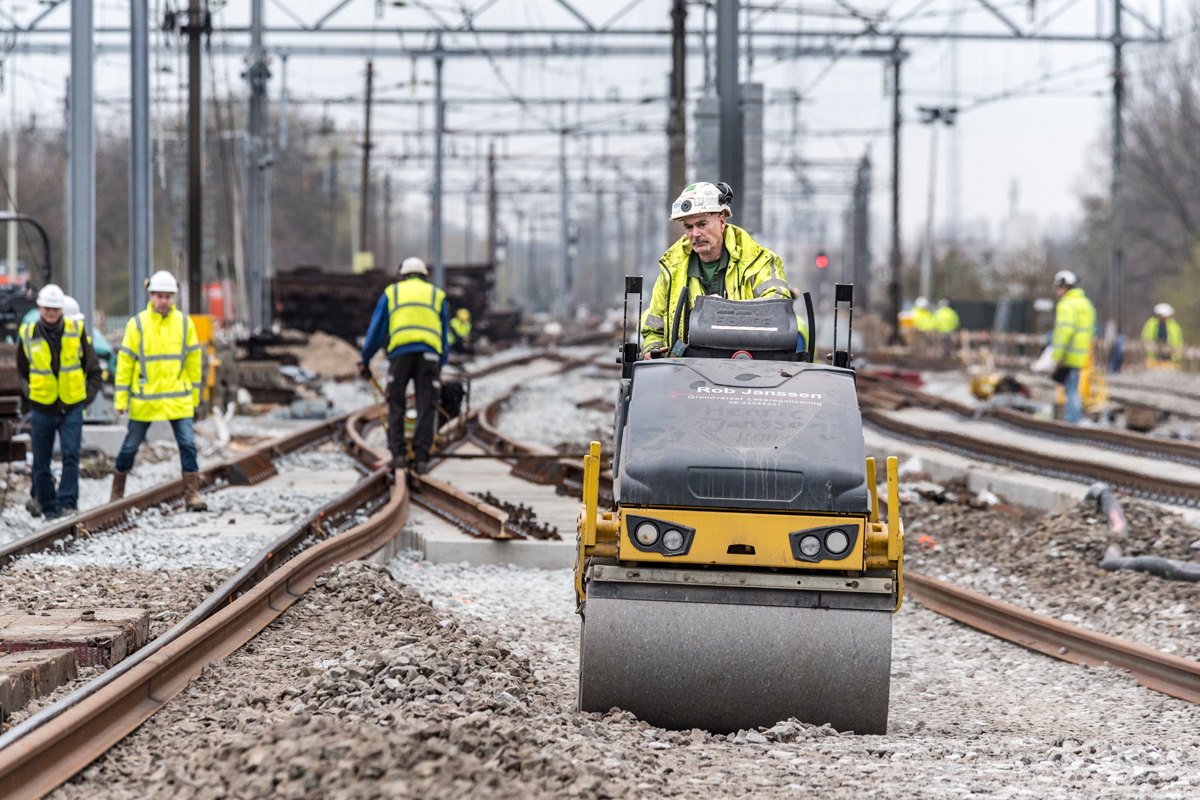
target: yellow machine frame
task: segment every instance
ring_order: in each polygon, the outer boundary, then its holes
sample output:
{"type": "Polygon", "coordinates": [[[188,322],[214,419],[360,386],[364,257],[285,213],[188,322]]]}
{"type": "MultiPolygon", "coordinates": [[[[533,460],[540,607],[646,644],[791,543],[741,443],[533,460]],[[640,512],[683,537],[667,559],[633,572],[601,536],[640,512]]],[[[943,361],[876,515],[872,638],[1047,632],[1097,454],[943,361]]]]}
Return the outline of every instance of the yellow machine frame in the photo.
{"type": "Polygon", "coordinates": [[[593,442],[585,459],[582,508],[579,517],[575,585],[578,601],[584,601],[583,574],[587,559],[593,557],[620,559],[622,548],[636,555],[628,560],[646,562],[859,572],[874,569],[894,570],[897,582],[897,611],[903,598],[902,570],[904,531],[898,510],[898,459],[890,456],[887,460],[888,523],[880,523],[875,458],[865,459],[871,503],[870,515],[831,515],[712,510],[660,507],[621,508],[618,512],[599,512],[600,443],[593,442]],[[631,513],[677,523],[701,532],[686,555],[670,556],[638,550],[630,543],[626,517],[631,513]],[[834,524],[857,527],[859,535],[853,548],[843,559],[806,562],[794,559],[788,537],[789,532],[834,524]],[[749,545],[754,554],[729,554],[730,545],[749,545]]]}

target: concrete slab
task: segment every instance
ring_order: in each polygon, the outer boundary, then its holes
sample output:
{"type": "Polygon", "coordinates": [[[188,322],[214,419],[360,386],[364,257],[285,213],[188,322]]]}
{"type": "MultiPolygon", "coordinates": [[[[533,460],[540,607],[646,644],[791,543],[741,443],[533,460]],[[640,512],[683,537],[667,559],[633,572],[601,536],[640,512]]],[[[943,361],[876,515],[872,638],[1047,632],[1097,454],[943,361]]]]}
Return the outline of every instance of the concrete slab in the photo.
{"type": "Polygon", "coordinates": [[[424,560],[436,563],[467,563],[472,566],[484,565],[511,564],[524,568],[545,569],[569,568],[573,565],[576,551],[574,532],[562,541],[516,540],[494,540],[473,538],[426,509],[414,504],[411,508],[408,523],[400,534],[400,549],[420,552],[424,560]]]}
{"type": "Polygon", "coordinates": [[[77,677],[78,671],[74,651],[69,649],[57,649],[12,653],[0,656],[0,720],[7,720],[10,714],[21,709],[32,700],[46,695],[77,677]]]}
{"type": "Polygon", "coordinates": [[[111,667],[145,644],[148,639],[149,612],[143,609],[129,608],[91,608],[93,618],[85,619],[85,612],[78,609],[54,609],[31,614],[10,612],[0,614],[0,653],[68,649],[74,652],[78,666],[100,666],[111,667]]]}
{"type": "Polygon", "coordinates": [[[258,491],[265,489],[288,489],[311,492],[345,492],[361,480],[363,475],[354,469],[328,470],[318,470],[296,467],[286,469],[266,480],[248,487],[228,487],[221,491],[237,491],[241,490],[258,491]]]}

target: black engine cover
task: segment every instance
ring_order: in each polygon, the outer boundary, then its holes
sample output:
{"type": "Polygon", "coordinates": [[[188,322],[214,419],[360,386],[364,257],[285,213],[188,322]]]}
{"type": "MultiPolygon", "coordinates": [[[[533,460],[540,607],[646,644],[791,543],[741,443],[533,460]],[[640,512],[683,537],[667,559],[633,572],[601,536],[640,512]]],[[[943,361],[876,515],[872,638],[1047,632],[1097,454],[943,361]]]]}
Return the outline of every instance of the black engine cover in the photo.
{"type": "Polygon", "coordinates": [[[853,372],[828,366],[770,361],[684,358],[639,362],[634,369],[614,489],[620,504],[635,505],[852,513],[869,513],[864,447],[853,372]]]}

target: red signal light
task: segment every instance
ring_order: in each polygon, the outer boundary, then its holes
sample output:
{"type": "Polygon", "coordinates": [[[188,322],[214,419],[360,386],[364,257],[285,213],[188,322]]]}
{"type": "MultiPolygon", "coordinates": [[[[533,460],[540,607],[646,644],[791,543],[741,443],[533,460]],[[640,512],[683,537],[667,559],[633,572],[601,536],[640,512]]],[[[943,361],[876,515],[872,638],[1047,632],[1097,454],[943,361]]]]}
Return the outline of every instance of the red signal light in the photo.
{"type": "Polygon", "coordinates": [[[816,256],[815,262],[817,269],[822,269],[826,268],[829,264],[829,260],[828,256],[823,253],[821,253],[816,256]]]}

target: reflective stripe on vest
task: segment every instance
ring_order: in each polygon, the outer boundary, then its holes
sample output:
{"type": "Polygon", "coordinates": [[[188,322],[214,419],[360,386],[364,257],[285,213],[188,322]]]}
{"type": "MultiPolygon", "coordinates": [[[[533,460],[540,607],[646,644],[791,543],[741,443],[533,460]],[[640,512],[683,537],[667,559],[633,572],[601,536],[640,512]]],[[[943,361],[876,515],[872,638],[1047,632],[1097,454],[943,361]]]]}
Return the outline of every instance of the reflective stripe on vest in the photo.
{"type": "Polygon", "coordinates": [[[57,376],[53,369],[53,359],[49,343],[40,336],[35,336],[37,322],[21,326],[20,333],[21,343],[30,366],[30,401],[44,405],[51,405],[60,400],[65,404],[70,405],[84,401],[86,397],[86,382],[82,362],[82,325],[70,320],[64,320],[64,330],[60,340],[59,367],[57,376]]]}
{"type": "Polygon", "coordinates": [[[413,278],[390,285],[385,293],[388,305],[389,340],[387,349],[391,351],[397,347],[414,343],[427,344],[437,353],[442,354],[442,325],[441,312],[444,301],[444,293],[435,286],[417,278],[413,278]]]}

